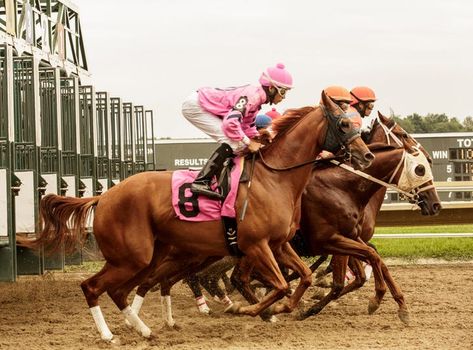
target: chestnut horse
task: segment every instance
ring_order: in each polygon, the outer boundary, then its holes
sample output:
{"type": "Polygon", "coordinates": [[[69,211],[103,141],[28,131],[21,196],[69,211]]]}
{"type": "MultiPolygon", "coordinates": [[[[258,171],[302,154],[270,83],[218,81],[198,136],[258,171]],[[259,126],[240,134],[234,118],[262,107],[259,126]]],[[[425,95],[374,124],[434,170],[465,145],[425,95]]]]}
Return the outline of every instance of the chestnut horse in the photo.
{"type": "MultiPolygon", "coordinates": [[[[126,301],[132,289],[139,284],[152,272],[157,282],[166,281],[175,276],[193,270],[193,261],[212,261],[229,254],[223,235],[222,221],[192,222],[180,221],[176,216],[171,204],[171,184],[172,172],[146,172],[131,176],[99,197],[83,198],[71,198],[48,194],[41,202],[40,211],[44,226],[42,231],[34,241],[22,243],[28,246],[37,248],[44,246],[46,250],[74,247],[82,240],[88,212],[95,207],[93,226],[96,241],[106,261],[101,271],[83,282],[81,286],[99,332],[103,340],[111,340],[113,336],[106,323],[98,302],[99,296],[106,291],[129,323],[146,338],[152,333],[126,301]]],[[[306,183],[310,176],[313,159],[323,148],[327,135],[336,136],[338,143],[348,148],[356,165],[363,169],[371,163],[373,156],[354,129],[350,121],[339,107],[322,92],[323,106],[301,108],[275,123],[275,129],[279,132],[272,144],[260,152],[260,156],[255,163],[253,184],[249,192],[246,186],[239,186],[236,207],[237,215],[241,212],[244,201],[248,199],[246,218],[238,223],[238,246],[246,258],[274,289],[257,304],[240,308],[239,313],[255,316],[286,295],[289,288],[278,266],[278,262],[292,269],[301,276],[299,287],[278,311],[289,312],[294,309],[305,291],[311,285],[311,272],[287,242],[293,237],[299,219],[300,199],[306,183]],[[260,214],[263,210],[271,219],[270,223],[260,214]]]]}

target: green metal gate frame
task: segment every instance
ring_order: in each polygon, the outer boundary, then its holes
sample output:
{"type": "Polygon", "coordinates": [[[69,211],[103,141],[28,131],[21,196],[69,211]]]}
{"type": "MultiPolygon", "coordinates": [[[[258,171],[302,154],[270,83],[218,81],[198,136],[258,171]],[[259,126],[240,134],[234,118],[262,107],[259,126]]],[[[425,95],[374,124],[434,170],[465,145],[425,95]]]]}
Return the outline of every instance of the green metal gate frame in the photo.
{"type": "Polygon", "coordinates": [[[1,45],[0,48],[0,144],[0,168],[6,170],[6,180],[7,224],[7,235],[5,240],[0,241],[0,281],[16,281],[17,273],[16,241],[14,193],[12,189],[13,166],[12,161],[13,156],[12,152],[13,132],[13,96],[9,93],[13,88],[13,49],[7,45],[1,45]]]}

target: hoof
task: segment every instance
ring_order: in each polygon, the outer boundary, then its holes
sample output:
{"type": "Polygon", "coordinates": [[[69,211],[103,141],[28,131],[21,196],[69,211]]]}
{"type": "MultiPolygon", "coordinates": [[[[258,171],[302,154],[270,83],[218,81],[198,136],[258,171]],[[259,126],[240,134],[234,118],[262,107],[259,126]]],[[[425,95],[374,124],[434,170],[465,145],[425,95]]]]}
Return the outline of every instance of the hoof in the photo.
{"type": "Polygon", "coordinates": [[[322,288],[316,287],[315,286],[315,290],[312,296],[311,297],[312,300],[320,300],[324,298],[325,296],[325,292],[322,288]]]}
{"type": "Polygon", "coordinates": [[[296,320],[300,321],[304,320],[308,317],[310,316],[306,311],[302,311],[298,313],[295,318],[296,318],[296,320]]]}
{"type": "Polygon", "coordinates": [[[266,321],[270,323],[275,323],[279,321],[279,320],[275,315],[271,315],[271,317],[266,321]]]}
{"type": "Polygon", "coordinates": [[[107,333],[105,334],[101,334],[101,339],[106,342],[111,343],[109,342],[114,342],[113,338],[113,334],[111,333],[107,333]]]}
{"type": "Polygon", "coordinates": [[[233,307],[234,303],[232,301],[232,303],[225,307],[224,309],[224,313],[225,313],[229,312],[227,310],[231,309],[233,307]]]}
{"type": "Polygon", "coordinates": [[[406,310],[398,310],[398,315],[400,319],[405,325],[409,325],[410,319],[409,312],[406,310]]]}
{"type": "Polygon", "coordinates": [[[224,310],[225,313],[231,313],[235,314],[239,313],[239,308],[240,310],[241,304],[237,302],[231,305],[224,310]]]}
{"type": "Polygon", "coordinates": [[[204,310],[199,310],[199,313],[206,315],[210,315],[211,314],[211,310],[209,309],[202,309],[204,310]]]}
{"type": "Polygon", "coordinates": [[[151,336],[151,329],[147,327],[144,327],[140,332],[143,337],[148,338],[151,336]]]}
{"type": "Polygon", "coordinates": [[[368,312],[370,315],[374,313],[379,307],[380,305],[374,298],[370,298],[368,306],[368,312]]]}
{"type": "Polygon", "coordinates": [[[164,330],[175,331],[179,331],[183,328],[182,327],[175,323],[171,325],[170,325],[167,323],[165,323],[162,328],[164,330]]]}

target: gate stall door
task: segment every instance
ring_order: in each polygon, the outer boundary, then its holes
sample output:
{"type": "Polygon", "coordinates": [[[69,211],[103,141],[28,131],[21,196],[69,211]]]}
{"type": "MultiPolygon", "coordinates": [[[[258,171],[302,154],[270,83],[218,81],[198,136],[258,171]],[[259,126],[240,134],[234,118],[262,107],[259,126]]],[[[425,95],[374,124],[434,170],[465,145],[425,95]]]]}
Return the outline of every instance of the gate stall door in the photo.
{"type": "Polygon", "coordinates": [[[122,132],[123,138],[122,140],[124,147],[123,149],[124,153],[122,165],[122,170],[121,179],[123,180],[128,177],[135,173],[135,147],[134,134],[135,136],[134,127],[134,111],[132,103],[123,103],[123,127],[122,132]]]}
{"type": "MultiPolygon", "coordinates": [[[[60,94],[59,69],[51,68],[42,68],[40,71],[40,95],[41,135],[40,158],[40,180],[42,183],[42,195],[53,194],[59,194],[60,174],[60,153],[61,135],[60,94]]],[[[62,270],[64,267],[64,251],[57,254],[44,256],[44,268],[47,270],[62,270]]]]}
{"type": "Polygon", "coordinates": [[[96,123],[97,127],[97,137],[96,141],[97,145],[97,181],[98,181],[96,194],[99,194],[104,192],[110,187],[111,183],[111,137],[110,114],[110,99],[107,92],[97,92],[96,97],[96,103],[97,111],[96,115],[97,121],[96,123]]]}
{"type": "MultiPolygon", "coordinates": [[[[14,174],[18,177],[22,184],[21,189],[15,199],[15,222],[17,234],[34,235],[36,223],[38,219],[37,212],[39,198],[38,185],[38,148],[40,144],[39,126],[40,119],[39,112],[40,108],[39,99],[39,82],[38,61],[31,57],[14,57],[13,62],[13,72],[14,126],[13,163],[14,174]]],[[[43,263],[42,256],[28,249],[17,247],[17,274],[43,274],[43,263]]]]}
{"type": "Polygon", "coordinates": [[[110,116],[111,138],[111,164],[110,168],[111,174],[111,186],[119,183],[120,182],[124,148],[122,140],[123,140],[122,134],[123,124],[123,109],[121,99],[113,96],[110,100],[110,116]]]}
{"type": "Polygon", "coordinates": [[[61,78],[61,87],[60,91],[61,95],[61,130],[62,150],[60,159],[62,175],[60,182],[60,194],[65,196],[78,197],[78,176],[79,172],[78,168],[78,141],[79,143],[78,133],[79,115],[78,113],[79,103],[78,80],[75,76],[70,78],[61,78]]]}
{"type": "Polygon", "coordinates": [[[97,146],[95,142],[96,138],[96,101],[94,88],[91,86],[79,86],[79,110],[80,120],[79,129],[80,133],[79,170],[80,177],[79,188],[79,197],[90,197],[95,195],[96,189],[96,173],[97,169],[96,164],[97,146]]]}
{"type": "Polygon", "coordinates": [[[147,156],[146,149],[146,130],[144,110],[144,106],[134,106],[134,133],[135,155],[135,173],[146,171],[146,160],[147,156]]]}

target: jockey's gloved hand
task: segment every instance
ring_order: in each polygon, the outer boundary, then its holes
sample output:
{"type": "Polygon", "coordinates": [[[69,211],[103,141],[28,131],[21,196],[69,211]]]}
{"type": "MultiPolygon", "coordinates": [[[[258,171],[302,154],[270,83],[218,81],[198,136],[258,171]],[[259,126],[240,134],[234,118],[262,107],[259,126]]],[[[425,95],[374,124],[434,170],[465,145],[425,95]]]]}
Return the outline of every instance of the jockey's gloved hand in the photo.
{"type": "Polygon", "coordinates": [[[250,139],[250,142],[248,146],[248,150],[252,153],[254,153],[258,151],[263,145],[259,142],[256,141],[252,139],[250,139]]]}

